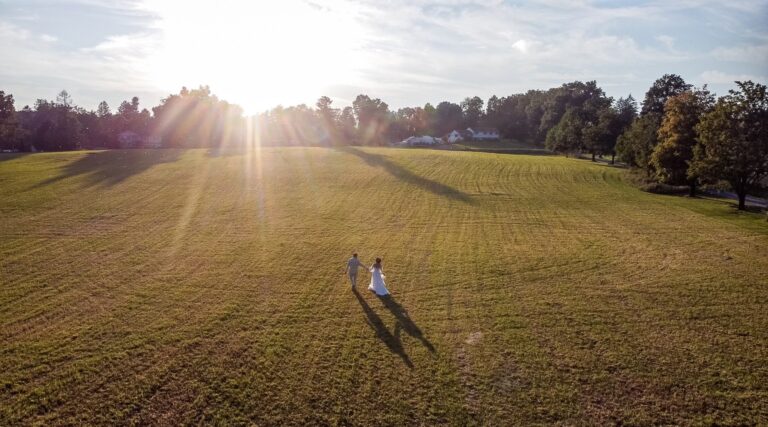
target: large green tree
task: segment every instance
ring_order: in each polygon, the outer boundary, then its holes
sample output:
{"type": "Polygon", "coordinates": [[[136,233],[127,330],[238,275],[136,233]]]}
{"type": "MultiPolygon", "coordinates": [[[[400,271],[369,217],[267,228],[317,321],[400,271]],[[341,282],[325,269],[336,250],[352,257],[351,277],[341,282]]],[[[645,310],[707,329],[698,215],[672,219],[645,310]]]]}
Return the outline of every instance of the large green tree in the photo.
{"type": "Polygon", "coordinates": [[[101,101],[98,106],[96,112],[97,116],[100,118],[108,117],[112,115],[111,110],[107,102],[105,101],[101,101]]]}
{"type": "Polygon", "coordinates": [[[614,113],[610,111],[613,100],[605,95],[604,91],[593,81],[584,83],[576,81],[550,91],[548,99],[544,105],[544,114],[541,118],[540,130],[547,129],[546,143],[547,147],[555,151],[564,152],[579,152],[586,150],[593,155],[607,153],[603,148],[609,144],[611,123],[614,113]],[[560,113],[564,108],[564,114],[560,113]],[[554,126],[548,127],[554,122],[554,126]]]}
{"type": "MultiPolygon", "coordinates": [[[[97,118],[93,128],[90,128],[90,142],[91,146],[104,147],[118,147],[117,138],[119,131],[119,127],[116,118],[112,113],[107,101],[101,101],[98,106],[95,114],[97,118]]],[[[81,117],[81,122],[85,121],[81,117]]]]}
{"type": "Polygon", "coordinates": [[[425,125],[422,121],[423,111],[421,107],[407,107],[399,109],[396,113],[396,118],[401,124],[403,131],[406,136],[411,136],[425,133],[425,125]]]}
{"type": "Polygon", "coordinates": [[[582,116],[582,112],[576,108],[569,108],[558,123],[548,131],[546,139],[546,147],[553,151],[563,153],[571,153],[578,152],[585,149],[584,137],[584,133],[587,126],[582,116]]]}
{"type": "Polygon", "coordinates": [[[463,111],[461,106],[457,104],[445,101],[439,103],[436,108],[435,115],[435,121],[434,130],[438,136],[444,135],[455,129],[459,129],[462,127],[464,119],[463,111]]]}
{"type": "Polygon", "coordinates": [[[535,103],[541,102],[541,108],[542,114],[539,121],[539,132],[543,135],[548,135],[549,130],[556,126],[569,110],[573,110],[587,126],[597,124],[598,112],[612,104],[612,99],[606,96],[604,92],[595,81],[582,82],[577,81],[567,83],[558,88],[550,89],[542,99],[531,99],[535,103]]]}
{"type": "Polygon", "coordinates": [[[616,151],[616,146],[618,138],[629,126],[636,115],[636,104],[631,95],[627,98],[620,98],[614,105],[605,106],[596,112],[596,118],[591,121],[586,123],[583,132],[583,140],[585,148],[592,156],[592,161],[595,161],[595,155],[611,155],[611,163],[614,163],[616,151]]]}
{"type": "Polygon", "coordinates": [[[600,155],[613,154],[616,141],[620,133],[620,126],[618,118],[618,114],[614,108],[610,107],[606,107],[597,112],[597,121],[591,123],[587,123],[582,131],[584,147],[591,156],[592,161],[595,161],[595,156],[600,155]]]}
{"type": "Polygon", "coordinates": [[[693,171],[689,170],[697,140],[695,128],[704,114],[711,109],[714,102],[714,96],[704,87],[703,89],[687,91],[668,99],[664,109],[664,113],[658,132],[658,139],[659,143],[655,146],[651,156],[651,161],[658,180],[664,183],[689,186],[689,196],[695,196],[699,178],[693,171]]]}
{"type": "Polygon", "coordinates": [[[655,81],[646,93],[642,106],[641,115],[654,114],[663,115],[667,100],[673,97],[691,89],[693,85],[687,84],[681,76],[674,74],[666,74],[655,81]]]}
{"type": "MultiPolygon", "coordinates": [[[[520,140],[542,142],[549,128],[540,128],[541,120],[544,113],[544,101],[546,97],[545,93],[540,91],[529,91],[523,94],[515,94],[500,98],[493,96],[489,98],[483,122],[485,125],[497,128],[504,137],[520,140]],[[544,129],[540,134],[539,129],[544,129]]],[[[546,94],[560,89],[559,88],[549,90],[546,94]]]]}
{"type": "Polygon", "coordinates": [[[768,174],[768,98],[765,85],[747,81],[737,82],[738,90],[730,90],[729,94],[719,99],[712,111],[704,115],[696,128],[700,144],[695,149],[691,171],[694,175],[728,181],[739,198],[739,209],[745,209],[746,194],[755,188],[768,174]]]}
{"type": "Polygon", "coordinates": [[[654,82],[646,93],[639,116],[626,130],[617,143],[617,153],[621,159],[629,164],[645,170],[648,176],[653,175],[653,165],[650,161],[650,156],[658,142],[657,136],[667,100],[686,91],[690,90],[692,86],[684,81],[678,74],[665,74],[654,82]]]}
{"type": "Polygon", "coordinates": [[[356,123],[353,108],[348,106],[343,108],[338,116],[337,123],[338,129],[339,127],[340,137],[344,144],[351,144],[355,142],[356,123]]]}
{"type": "Polygon", "coordinates": [[[27,123],[29,135],[28,144],[38,150],[51,151],[74,150],[81,148],[83,139],[82,126],[78,119],[78,111],[73,106],[71,99],[65,90],[57,96],[57,101],[54,102],[42,99],[38,99],[35,104],[35,109],[27,123]]]}
{"type": "Polygon", "coordinates": [[[117,134],[124,131],[130,131],[140,135],[146,135],[150,132],[150,128],[151,115],[147,109],[140,110],[139,102],[139,98],[135,96],[129,101],[123,101],[118,108],[118,113],[114,118],[115,130],[117,134]]]}
{"type": "Polygon", "coordinates": [[[619,98],[616,102],[615,107],[618,117],[618,121],[622,128],[622,131],[627,129],[638,115],[637,103],[631,94],[626,98],[619,98]]]}
{"type": "Polygon", "coordinates": [[[13,97],[10,93],[6,95],[4,91],[0,91],[0,149],[20,149],[21,147],[19,123],[16,114],[13,97]]]}
{"type": "Polygon", "coordinates": [[[620,136],[627,131],[637,117],[638,113],[637,103],[630,93],[627,98],[619,98],[615,105],[615,116],[612,125],[611,131],[615,136],[612,140],[612,144],[610,153],[612,157],[611,162],[613,164],[617,153],[620,136]]]}
{"type": "Polygon", "coordinates": [[[656,144],[657,136],[657,132],[660,120],[658,114],[650,113],[636,118],[626,130],[619,137],[617,141],[616,150],[619,159],[632,167],[636,167],[645,171],[646,175],[650,176],[652,171],[652,165],[650,161],[651,154],[656,144]]]}
{"type": "Polygon", "coordinates": [[[336,145],[340,144],[340,129],[337,121],[339,110],[332,107],[332,100],[326,96],[321,96],[315,104],[319,122],[320,139],[324,142],[336,145]]]}
{"type": "Polygon", "coordinates": [[[353,103],[352,107],[356,117],[358,126],[359,141],[365,144],[375,144],[380,145],[384,143],[386,134],[390,119],[389,108],[387,104],[378,98],[372,98],[367,95],[362,94],[357,96],[353,103]]]}
{"type": "Polygon", "coordinates": [[[461,103],[464,119],[464,125],[471,128],[479,125],[484,115],[483,109],[484,103],[479,96],[465,98],[461,103]]]}
{"type": "Polygon", "coordinates": [[[172,94],[162,100],[160,105],[153,107],[154,119],[151,123],[146,123],[150,113],[146,110],[138,111],[138,98],[134,98],[130,103],[124,102],[119,109],[117,117],[132,131],[142,133],[145,125],[152,128],[147,130],[154,135],[162,137],[164,145],[172,147],[213,147],[226,146],[241,141],[245,138],[245,122],[242,118],[242,109],[236,105],[220,99],[212,93],[208,86],[200,86],[199,88],[190,90],[184,86],[178,94],[172,94]]]}

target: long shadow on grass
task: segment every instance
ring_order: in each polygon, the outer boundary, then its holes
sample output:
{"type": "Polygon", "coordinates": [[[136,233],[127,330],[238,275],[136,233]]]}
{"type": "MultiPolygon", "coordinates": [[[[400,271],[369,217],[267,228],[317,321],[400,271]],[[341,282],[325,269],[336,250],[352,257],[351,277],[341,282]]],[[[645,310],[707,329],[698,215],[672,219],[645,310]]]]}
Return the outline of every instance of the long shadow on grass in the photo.
{"type": "Polygon", "coordinates": [[[553,156],[557,154],[545,149],[541,149],[533,148],[529,149],[523,148],[497,149],[471,148],[470,149],[458,150],[456,151],[471,152],[477,152],[497,154],[519,155],[540,156],[553,156]]]}
{"type": "Polygon", "coordinates": [[[400,304],[390,295],[379,296],[379,298],[387,309],[394,315],[398,322],[396,330],[398,326],[407,333],[421,342],[430,352],[435,353],[435,348],[426,337],[425,337],[420,329],[409,316],[405,308],[400,304]]]}
{"type": "Polygon", "coordinates": [[[381,319],[371,308],[365,300],[356,289],[353,289],[353,293],[361,306],[367,318],[369,324],[374,330],[379,339],[385,344],[386,344],[390,351],[396,354],[402,358],[404,362],[409,368],[413,368],[413,365],[410,359],[406,353],[398,336],[393,335],[386,327],[381,319]]]}
{"type": "Polygon", "coordinates": [[[19,152],[15,153],[0,153],[0,162],[14,160],[25,156],[30,154],[31,153],[23,152],[19,152]]]}
{"type": "Polygon", "coordinates": [[[420,176],[390,160],[383,156],[371,153],[352,147],[341,148],[341,151],[352,154],[360,158],[368,164],[375,167],[381,167],[391,175],[406,183],[411,184],[437,195],[446,197],[466,203],[471,204],[472,200],[468,195],[450,186],[420,176]]]}
{"type": "Polygon", "coordinates": [[[137,175],[158,164],[176,161],[180,155],[180,150],[161,150],[113,150],[89,152],[80,158],[64,166],[58,175],[36,184],[32,188],[40,188],[73,177],[84,176],[84,187],[99,185],[106,186],[113,186],[132,176],[137,175]]]}

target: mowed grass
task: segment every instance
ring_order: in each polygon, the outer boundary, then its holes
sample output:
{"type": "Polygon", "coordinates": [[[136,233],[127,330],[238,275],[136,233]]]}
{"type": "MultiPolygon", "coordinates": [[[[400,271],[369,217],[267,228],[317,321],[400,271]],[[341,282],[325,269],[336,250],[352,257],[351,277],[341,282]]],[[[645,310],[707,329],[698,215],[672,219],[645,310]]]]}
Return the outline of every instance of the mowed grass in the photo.
{"type": "Polygon", "coordinates": [[[451,148],[459,150],[474,151],[483,151],[501,153],[528,154],[548,155],[555,154],[540,145],[528,142],[523,142],[515,140],[508,140],[473,141],[463,141],[451,144],[451,148]]]}
{"type": "Polygon", "coordinates": [[[753,424],[768,424],[768,226],[763,215],[736,212],[731,203],[647,194],[624,183],[624,170],[561,157],[396,149],[267,148],[247,153],[173,150],[54,153],[0,157],[0,424],[227,424],[288,425],[753,424]],[[341,272],[352,250],[367,263],[381,256],[392,298],[380,299],[363,289],[353,294],[341,272]]]}

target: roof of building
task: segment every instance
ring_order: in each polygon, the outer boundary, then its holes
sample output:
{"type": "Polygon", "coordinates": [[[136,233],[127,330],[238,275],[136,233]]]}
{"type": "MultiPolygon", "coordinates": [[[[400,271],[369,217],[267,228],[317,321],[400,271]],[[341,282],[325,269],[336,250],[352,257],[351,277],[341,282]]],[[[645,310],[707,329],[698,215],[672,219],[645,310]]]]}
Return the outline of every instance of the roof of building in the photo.
{"type": "Polygon", "coordinates": [[[476,128],[478,129],[474,129],[472,130],[476,133],[498,133],[498,130],[494,128],[476,128]]]}

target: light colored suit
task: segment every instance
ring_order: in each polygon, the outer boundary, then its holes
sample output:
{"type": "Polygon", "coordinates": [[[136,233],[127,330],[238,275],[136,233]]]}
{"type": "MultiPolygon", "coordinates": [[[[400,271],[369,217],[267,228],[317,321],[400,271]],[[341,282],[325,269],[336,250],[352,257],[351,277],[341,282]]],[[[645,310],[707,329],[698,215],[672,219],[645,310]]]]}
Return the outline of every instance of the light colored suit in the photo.
{"type": "Polygon", "coordinates": [[[359,267],[364,267],[364,266],[357,257],[353,257],[348,260],[347,265],[347,272],[353,288],[356,286],[357,275],[359,267]]]}

